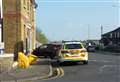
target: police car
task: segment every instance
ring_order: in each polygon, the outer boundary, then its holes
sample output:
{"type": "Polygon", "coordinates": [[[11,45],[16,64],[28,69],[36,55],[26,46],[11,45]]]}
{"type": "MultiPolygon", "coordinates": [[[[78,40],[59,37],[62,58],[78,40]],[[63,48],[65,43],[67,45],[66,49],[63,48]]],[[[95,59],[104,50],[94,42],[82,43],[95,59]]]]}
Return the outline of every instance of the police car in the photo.
{"type": "Polygon", "coordinates": [[[60,51],[59,56],[59,60],[58,58],[59,62],[63,63],[64,62],[83,62],[83,64],[88,64],[88,53],[84,46],[83,45],[80,41],[64,41],[63,44],[62,49],[60,51]]]}

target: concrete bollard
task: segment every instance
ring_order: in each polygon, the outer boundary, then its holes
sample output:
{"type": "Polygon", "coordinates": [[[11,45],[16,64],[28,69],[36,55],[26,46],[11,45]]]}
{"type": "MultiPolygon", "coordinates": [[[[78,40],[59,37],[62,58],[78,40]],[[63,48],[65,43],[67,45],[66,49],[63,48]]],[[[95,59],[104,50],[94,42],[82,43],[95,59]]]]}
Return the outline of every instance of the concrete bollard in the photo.
{"type": "Polygon", "coordinates": [[[12,67],[14,56],[13,54],[2,54],[4,55],[0,55],[0,73],[5,72],[7,72],[11,67],[12,69],[12,67]]]}

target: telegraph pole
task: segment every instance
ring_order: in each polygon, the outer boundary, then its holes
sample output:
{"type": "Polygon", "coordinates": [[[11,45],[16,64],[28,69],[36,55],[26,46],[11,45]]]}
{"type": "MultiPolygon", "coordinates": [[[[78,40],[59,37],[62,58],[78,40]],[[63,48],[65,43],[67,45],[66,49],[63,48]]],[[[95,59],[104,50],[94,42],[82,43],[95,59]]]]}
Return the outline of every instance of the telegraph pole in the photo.
{"type": "Polygon", "coordinates": [[[88,25],[88,41],[90,38],[90,25],[88,25]]]}
{"type": "Polygon", "coordinates": [[[103,30],[103,26],[101,24],[101,37],[102,39],[103,30]]]}

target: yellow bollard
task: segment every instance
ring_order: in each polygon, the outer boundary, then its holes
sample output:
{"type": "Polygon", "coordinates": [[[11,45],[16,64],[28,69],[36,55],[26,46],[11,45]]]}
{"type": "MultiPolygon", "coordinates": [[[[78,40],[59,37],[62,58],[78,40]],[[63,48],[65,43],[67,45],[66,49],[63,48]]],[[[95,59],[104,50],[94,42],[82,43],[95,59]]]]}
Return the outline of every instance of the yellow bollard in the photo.
{"type": "Polygon", "coordinates": [[[27,56],[25,56],[25,54],[21,52],[19,52],[18,55],[18,67],[23,68],[28,68],[30,64],[29,65],[29,60],[27,56]]]}
{"type": "Polygon", "coordinates": [[[38,57],[32,54],[30,54],[29,56],[28,54],[29,64],[33,64],[37,61],[38,57]]]}

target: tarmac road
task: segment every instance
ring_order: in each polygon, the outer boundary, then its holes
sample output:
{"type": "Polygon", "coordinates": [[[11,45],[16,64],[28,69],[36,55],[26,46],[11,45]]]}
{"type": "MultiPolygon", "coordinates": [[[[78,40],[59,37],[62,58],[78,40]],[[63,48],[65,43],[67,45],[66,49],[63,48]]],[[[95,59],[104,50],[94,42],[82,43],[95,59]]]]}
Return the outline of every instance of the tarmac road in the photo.
{"type": "MultiPolygon", "coordinates": [[[[102,53],[89,53],[89,64],[87,65],[83,65],[79,63],[80,64],[70,64],[60,65],[60,69],[61,68],[65,71],[61,73],[65,73],[64,74],[65,75],[61,77],[58,76],[58,78],[45,80],[41,81],[40,81],[39,80],[35,82],[39,82],[120,82],[120,56],[113,55],[102,53]]],[[[62,74],[60,74],[62,75],[64,75],[62,74]]]]}

